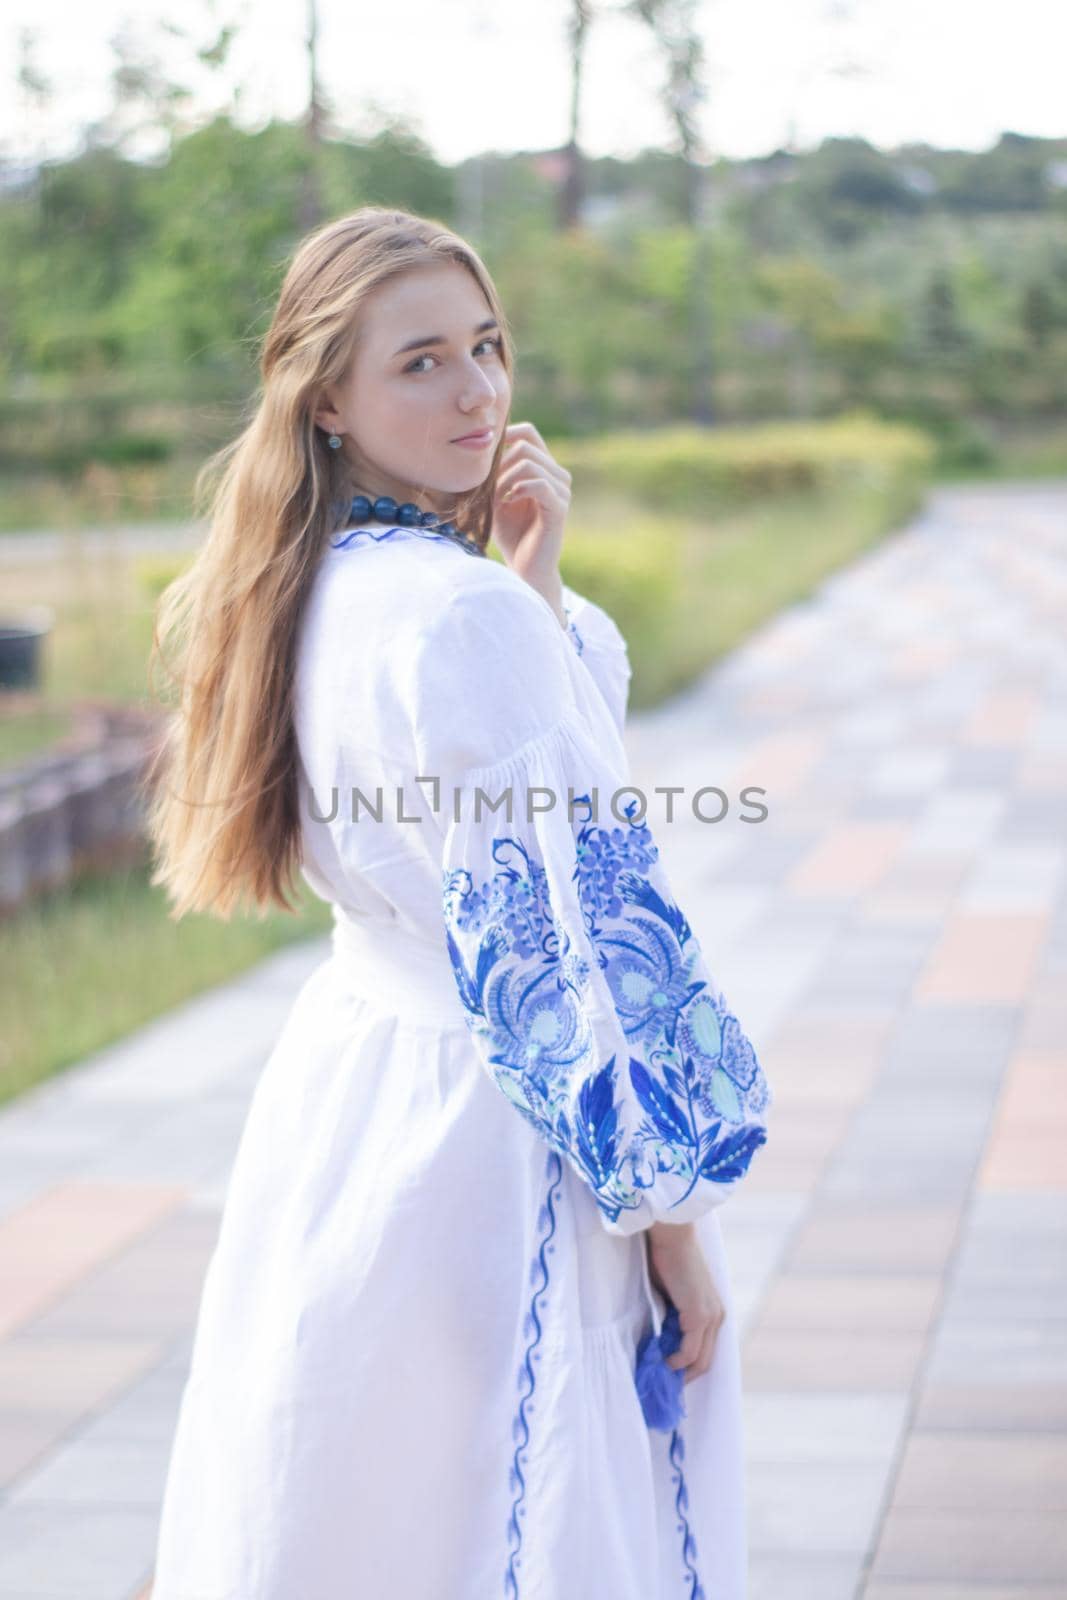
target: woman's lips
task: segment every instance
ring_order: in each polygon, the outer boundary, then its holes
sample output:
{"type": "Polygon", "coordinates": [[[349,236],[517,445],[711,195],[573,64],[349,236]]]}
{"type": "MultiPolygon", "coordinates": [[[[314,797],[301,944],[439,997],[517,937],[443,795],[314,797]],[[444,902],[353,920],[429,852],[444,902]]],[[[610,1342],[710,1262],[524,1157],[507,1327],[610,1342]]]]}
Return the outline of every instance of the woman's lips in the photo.
{"type": "Polygon", "coordinates": [[[476,449],[483,448],[493,441],[493,429],[487,429],[463,438],[451,441],[452,442],[470,449],[476,449]]]}

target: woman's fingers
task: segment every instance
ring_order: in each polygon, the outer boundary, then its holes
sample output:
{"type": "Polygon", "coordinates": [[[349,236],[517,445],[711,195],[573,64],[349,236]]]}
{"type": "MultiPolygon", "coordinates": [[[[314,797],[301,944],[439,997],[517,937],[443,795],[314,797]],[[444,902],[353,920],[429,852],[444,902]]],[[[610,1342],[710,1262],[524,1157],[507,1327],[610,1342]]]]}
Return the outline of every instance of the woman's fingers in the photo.
{"type": "Polygon", "coordinates": [[[679,1318],[682,1335],[680,1346],[667,1360],[667,1365],[676,1369],[690,1366],[696,1359],[700,1352],[705,1336],[707,1325],[707,1315],[682,1311],[679,1318]]]}
{"type": "Polygon", "coordinates": [[[685,1313],[680,1316],[683,1338],[678,1350],[666,1360],[668,1365],[676,1369],[686,1368],[686,1382],[701,1375],[709,1369],[713,1357],[718,1331],[723,1319],[722,1311],[715,1310],[709,1314],[693,1319],[693,1327],[685,1328],[685,1313]]]}
{"type": "Polygon", "coordinates": [[[708,1326],[697,1357],[693,1364],[687,1369],[684,1382],[688,1383],[707,1372],[711,1366],[718,1332],[718,1324],[713,1320],[708,1326]]]}
{"type": "Polygon", "coordinates": [[[539,471],[561,489],[569,487],[570,479],[555,463],[524,450],[521,455],[502,458],[496,482],[500,482],[507,474],[517,471],[528,471],[532,468],[539,471]]]}
{"type": "Polygon", "coordinates": [[[546,448],[528,439],[520,439],[509,444],[501,455],[501,472],[505,465],[509,467],[521,461],[534,462],[562,484],[571,482],[571,474],[557,462],[546,448]]]}
{"type": "Polygon", "coordinates": [[[543,486],[545,493],[554,499],[566,504],[565,498],[560,486],[542,478],[527,476],[529,466],[525,463],[520,463],[516,472],[509,471],[498,478],[495,491],[497,499],[503,501],[513,494],[532,493],[543,486]]]}

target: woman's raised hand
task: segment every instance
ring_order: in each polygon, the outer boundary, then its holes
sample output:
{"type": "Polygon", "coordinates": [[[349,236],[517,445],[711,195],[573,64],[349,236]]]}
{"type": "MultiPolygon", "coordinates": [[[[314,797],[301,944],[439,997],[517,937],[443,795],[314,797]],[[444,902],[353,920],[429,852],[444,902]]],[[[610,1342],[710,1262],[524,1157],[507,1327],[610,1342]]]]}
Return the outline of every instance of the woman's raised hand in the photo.
{"type": "Polygon", "coordinates": [[[572,475],[553,458],[540,434],[531,422],[509,424],[494,491],[492,533],[508,565],[536,587],[558,573],[565,521],[570,505],[572,475]]]}

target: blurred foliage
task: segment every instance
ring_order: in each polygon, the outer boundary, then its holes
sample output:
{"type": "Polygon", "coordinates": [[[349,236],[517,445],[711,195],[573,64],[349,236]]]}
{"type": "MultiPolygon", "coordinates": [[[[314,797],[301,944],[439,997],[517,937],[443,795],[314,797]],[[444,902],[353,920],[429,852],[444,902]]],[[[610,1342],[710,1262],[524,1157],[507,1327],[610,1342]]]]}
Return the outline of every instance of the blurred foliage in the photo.
{"type": "Polygon", "coordinates": [[[853,486],[886,487],[904,477],[917,481],[929,476],[934,454],[929,438],[913,427],[883,423],[864,414],[821,423],[772,423],[752,428],[732,427],[709,431],[690,427],[630,433],[617,432],[602,438],[558,443],[555,454],[572,473],[576,492],[622,492],[652,508],[697,513],[798,491],[822,491],[853,486]]]}
{"type": "Polygon", "coordinates": [[[686,418],[723,425],[786,417],[797,421],[859,411],[928,428],[943,445],[943,466],[987,465],[1002,429],[1024,423],[1045,428],[1067,409],[1067,142],[1005,134],[992,150],[974,153],[910,146],[888,154],[855,139],[829,139],[813,152],[714,163],[705,170],[708,241],[680,219],[685,173],[679,157],[650,151],[630,161],[588,159],[582,226],[560,233],[553,220],[558,173],[548,153],[489,154],[445,168],[401,120],[362,140],[340,135],[313,145],[302,126],[279,122],[247,132],[222,115],[172,141],[160,160],[136,161],[107,144],[6,176],[0,196],[0,463],[13,507],[33,508],[17,483],[61,482],[79,490],[92,468],[119,515],[186,516],[193,467],[241,426],[253,397],[257,348],[288,260],[303,233],[310,190],[326,217],[375,201],[436,216],[471,239],[492,269],[517,336],[518,368],[513,413],[560,437],[663,427],[686,418]],[[715,399],[712,418],[697,406],[705,388],[715,399]],[[693,335],[706,322],[710,344],[693,335]]]}

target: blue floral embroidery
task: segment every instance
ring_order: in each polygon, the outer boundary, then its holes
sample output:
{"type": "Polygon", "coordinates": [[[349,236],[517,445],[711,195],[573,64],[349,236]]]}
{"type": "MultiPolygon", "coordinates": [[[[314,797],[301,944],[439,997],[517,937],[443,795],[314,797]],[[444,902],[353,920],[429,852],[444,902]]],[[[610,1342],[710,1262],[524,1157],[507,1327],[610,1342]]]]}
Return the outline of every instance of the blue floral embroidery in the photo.
{"type": "Polygon", "coordinates": [[[682,1550],[685,1573],[688,1583],[687,1600],[706,1600],[706,1594],[694,1563],[697,1558],[696,1542],[686,1516],[689,1500],[682,1467],[685,1452],[683,1436],[676,1428],[672,1433],[669,1454],[670,1460],[677,1470],[672,1480],[678,1485],[675,1503],[680,1519],[677,1530],[683,1534],[682,1550]]]}
{"type": "Polygon", "coordinates": [[[517,1441],[509,1476],[509,1487],[515,1491],[507,1527],[510,1550],[505,1575],[505,1593],[512,1600],[517,1600],[519,1593],[517,1570],[521,1564],[523,1530],[519,1519],[523,1515],[526,1484],[523,1468],[526,1459],[523,1453],[531,1437],[526,1411],[532,1411],[536,1378],[533,1363],[541,1358],[537,1349],[542,1333],[538,1302],[547,1291],[549,1279],[547,1256],[554,1248],[550,1242],[556,1227],[554,1201],[562,1179],[562,1165],[557,1154],[550,1151],[546,1168],[547,1190],[546,1199],[539,1212],[538,1227],[544,1230],[530,1272],[531,1285],[535,1283],[540,1272],[541,1282],[535,1289],[525,1321],[523,1332],[531,1335],[518,1376],[519,1385],[525,1385],[512,1428],[512,1437],[517,1441]]]}
{"type": "MultiPolygon", "coordinates": [[[[583,824],[576,838],[575,881],[585,934],[610,992],[628,1051],[626,1064],[597,1060],[590,1018],[590,964],[557,916],[543,864],[514,836],[493,836],[490,849],[498,870],[479,882],[468,868],[444,869],[443,890],[447,943],[468,1029],[479,1044],[503,1093],[545,1141],[576,1165],[608,1219],[638,1208],[660,1174],[673,1174],[687,1186],[672,1204],[685,1200],[699,1182],[729,1183],[741,1177],[767,1136],[761,1114],[772,1098],[752,1045],[706,973],[701,951],[683,914],[653,883],[659,852],[646,825],[632,821],[633,801],[626,826],[607,829],[583,824]],[[626,1071],[638,1106],[619,1084],[619,1067],[626,1071]]],[[[573,803],[589,806],[588,794],[573,803]]]]}

